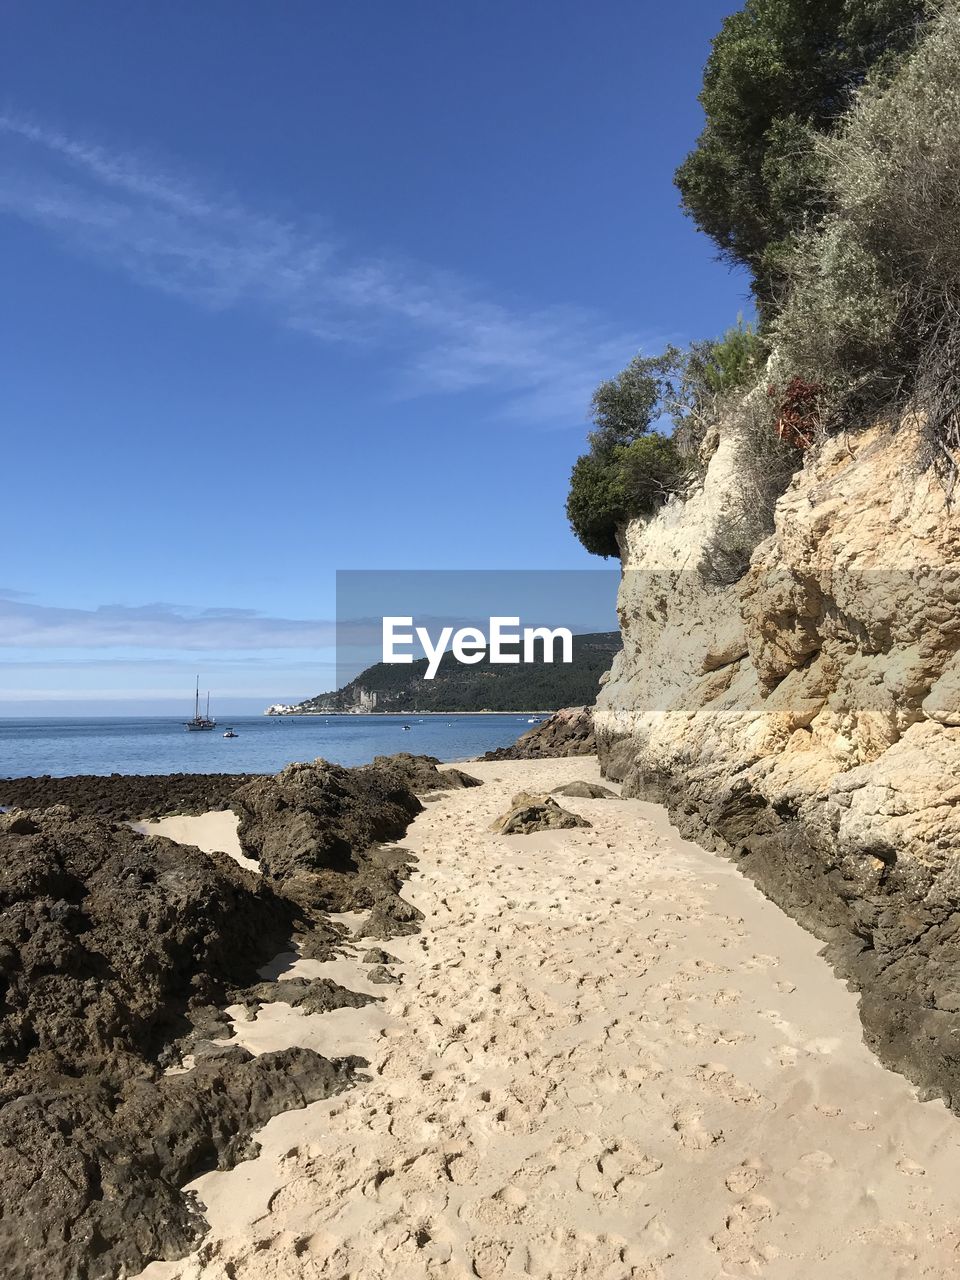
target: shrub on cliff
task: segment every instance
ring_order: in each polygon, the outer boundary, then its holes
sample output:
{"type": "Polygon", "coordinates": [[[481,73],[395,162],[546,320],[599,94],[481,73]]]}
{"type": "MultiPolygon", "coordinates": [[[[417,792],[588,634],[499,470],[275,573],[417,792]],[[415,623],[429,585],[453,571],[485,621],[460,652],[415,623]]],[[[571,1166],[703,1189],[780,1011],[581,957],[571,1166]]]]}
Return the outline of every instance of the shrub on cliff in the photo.
{"type": "Polygon", "coordinates": [[[956,372],[960,358],[960,69],[960,7],[952,0],[929,26],[922,41],[888,84],[862,92],[839,135],[823,148],[828,209],[818,226],[797,237],[787,263],[791,290],[773,331],[781,363],[792,373],[823,386],[828,419],[847,425],[886,410],[919,409],[928,420],[932,442],[942,458],[948,445],[958,445],[957,421],[960,393],[956,372]]]}
{"type": "Polygon", "coordinates": [[[595,427],[588,438],[592,447],[597,453],[619,446],[629,445],[649,431],[653,422],[663,414],[676,398],[678,384],[682,371],[683,355],[677,348],[668,347],[662,354],[648,357],[638,355],[617,375],[600,383],[591,398],[590,415],[595,427]]]}
{"type": "Polygon", "coordinates": [[[671,407],[675,428],[673,439],[682,455],[694,459],[707,432],[729,411],[733,402],[758,381],[768,350],[766,344],[754,327],[740,316],[736,325],[731,327],[718,339],[694,342],[682,358],[678,392],[671,407]]]}
{"type": "Polygon", "coordinates": [[[742,9],[727,18],[713,44],[700,97],[707,121],[696,146],[677,171],[676,179],[685,209],[731,261],[747,266],[753,274],[758,299],[770,308],[783,281],[782,256],[789,238],[824,209],[821,191],[823,159],[816,140],[830,133],[869,74],[884,75],[912,45],[929,3],[925,0],[747,0],[742,9]]]}
{"type": "Polygon", "coordinates": [[[677,402],[683,370],[683,356],[676,348],[670,348],[654,357],[636,356],[620,374],[601,383],[593,395],[590,412],[596,428],[589,435],[590,451],[578,459],[572,471],[566,510],[572,529],[587,551],[605,557],[618,556],[617,529],[633,517],[650,513],[680,486],[688,466],[673,440],[652,426],[667,415],[677,402]]]}
{"type": "Polygon", "coordinates": [[[672,347],[656,357],[636,357],[619,375],[600,384],[591,400],[591,415],[596,428],[589,435],[590,451],[579,458],[572,472],[566,511],[573,531],[588,551],[606,558],[620,555],[616,531],[634,517],[652,514],[667,498],[681,489],[696,464],[698,450],[708,427],[716,422],[732,398],[756,380],[767,348],[752,326],[741,319],[719,339],[694,343],[686,353],[672,347]],[[670,435],[654,429],[654,424],[671,419],[675,428],[670,435]]]}
{"type": "Polygon", "coordinates": [[[616,531],[632,518],[653,513],[660,504],[681,486],[687,467],[674,442],[660,433],[653,432],[626,445],[617,445],[581,456],[573,468],[567,504],[567,515],[574,533],[589,552],[605,557],[617,557],[620,552],[616,531]]]}

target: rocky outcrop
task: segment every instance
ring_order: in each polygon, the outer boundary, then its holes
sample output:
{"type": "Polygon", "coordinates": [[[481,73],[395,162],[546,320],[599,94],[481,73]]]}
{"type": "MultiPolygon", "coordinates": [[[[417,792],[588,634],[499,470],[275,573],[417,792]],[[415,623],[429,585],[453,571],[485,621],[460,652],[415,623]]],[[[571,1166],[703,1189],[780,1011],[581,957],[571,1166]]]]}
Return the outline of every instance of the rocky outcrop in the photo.
{"type": "Polygon", "coordinates": [[[918,428],[895,431],[880,427],[827,441],[806,463],[777,505],[775,533],[756,548],[747,574],[732,586],[719,586],[709,564],[727,529],[741,518],[739,474],[751,462],[736,436],[722,436],[701,489],[622,532],[624,574],[618,603],[625,645],[593,713],[601,760],[607,775],[622,780],[624,793],[663,800],[683,833],[734,857],[768,894],[827,942],[827,955],[860,992],[865,1038],[885,1060],[960,1110],[960,521],[935,475],[918,466],[918,428]]]}
{"type": "Polygon", "coordinates": [[[455,767],[439,768],[441,761],[437,757],[404,753],[397,753],[390,756],[375,756],[372,762],[373,767],[389,770],[400,777],[408,788],[418,796],[444,790],[459,789],[483,785],[480,780],[455,767]]]}
{"type": "Polygon", "coordinates": [[[566,796],[575,798],[598,799],[615,798],[615,793],[611,790],[598,784],[584,781],[574,781],[569,783],[553,788],[550,794],[566,796]]]}
{"type": "Polygon", "coordinates": [[[510,810],[491,824],[491,829],[502,835],[527,834],[542,831],[592,826],[589,821],[561,807],[551,795],[535,795],[521,793],[513,797],[510,810]]]}
{"type": "Polygon", "coordinates": [[[596,748],[591,707],[573,707],[559,710],[544,721],[522,735],[513,745],[488,751],[482,758],[490,761],[530,759],[552,757],[566,757],[596,754],[596,748]]]}
{"type": "Polygon", "coordinates": [[[205,854],[116,825],[56,810],[0,815],[0,1251],[3,1276],[23,1280],[41,1275],[97,1280],[138,1271],[149,1259],[181,1257],[205,1227],[195,1205],[179,1188],[206,1169],[225,1168],[253,1153],[250,1135],[273,1115],[341,1090],[355,1067],[299,1048],[253,1057],[243,1049],[208,1043],[192,1070],[167,1074],[206,1037],[231,1035],[223,1004],[256,979],[257,969],[284,945],[296,920],[296,908],[226,856],[205,854]]]}
{"type": "Polygon", "coordinates": [[[292,764],[274,777],[256,779],[233,794],[233,807],[239,815],[239,837],[244,854],[258,860],[264,877],[307,912],[370,910],[385,898],[394,898],[411,855],[379,848],[380,843],[399,840],[422,806],[407,784],[404,771],[386,763],[350,769],[318,759],[314,764],[292,764]]]}
{"type": "Polygon", "coordinates": [[[231,807],[233,792],[259,775],[243,774],[201,774],[127,775],[113,774],[108,776],[86,775],[59,777],[42,776],[0,779],[0,806],[28,809],[46,809],[64,804],[78,813],[91,814],[101,819],[119,821],[157,818],[172,814],[195,814],[231,807]]]}

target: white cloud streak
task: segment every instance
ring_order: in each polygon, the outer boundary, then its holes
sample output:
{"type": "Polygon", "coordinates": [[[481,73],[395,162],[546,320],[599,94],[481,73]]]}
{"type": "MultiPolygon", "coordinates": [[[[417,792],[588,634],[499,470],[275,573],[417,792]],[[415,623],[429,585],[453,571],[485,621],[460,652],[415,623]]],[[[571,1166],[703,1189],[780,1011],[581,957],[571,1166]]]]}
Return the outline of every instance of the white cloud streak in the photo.
{"type": "Polygon", "coordinates": [[[251,308],[278,324],[325,341],[371,343],[386,354],[395,376],[394,394],[489,392],[499,397],[502,412],[520,420],[582,422],[593,385],[625,363],[639,348],[638,336],[616,331],[588,310],[575,307],[527,308],[494,300],[465,280],[425,265],[357,255],[332,235],[312,233],[293,221],[260,214],[234,199],[212,196],[160,167],[10,115],[0,117],[0,211],[45,229],[62,245],[120,269],[140,285],[213,309],[251,308]]]}
{"type": "Polygon", "coordinates": [[[252,610],[236,609],[191,610],[169,604],[149,604],[136,607],[109,605],[90,610],[37,604],[0,598],[0,649],[135,649],[220,652],[233,651],[324,648],[335,644],[335,625],[332,621],[293,619],[265,616],[252,610]]]}

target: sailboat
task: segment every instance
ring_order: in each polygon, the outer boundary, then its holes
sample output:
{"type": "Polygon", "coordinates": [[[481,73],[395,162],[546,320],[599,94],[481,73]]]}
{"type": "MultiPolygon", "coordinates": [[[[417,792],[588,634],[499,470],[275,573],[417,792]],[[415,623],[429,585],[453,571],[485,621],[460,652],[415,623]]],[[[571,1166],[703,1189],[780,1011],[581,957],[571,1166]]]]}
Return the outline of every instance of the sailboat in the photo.
{"type": "Polygon", "coordinates": [[[198,675],[195,698],[195,714],[193,718],[185,723],[185,728],[189,731],[196,731],[213,730],[216,726],[216,721],[210,717],[210,696],[208,690],[206,701],[206,711],[205,715],[200,715],[199,690],[199,677],[198,675]]]}

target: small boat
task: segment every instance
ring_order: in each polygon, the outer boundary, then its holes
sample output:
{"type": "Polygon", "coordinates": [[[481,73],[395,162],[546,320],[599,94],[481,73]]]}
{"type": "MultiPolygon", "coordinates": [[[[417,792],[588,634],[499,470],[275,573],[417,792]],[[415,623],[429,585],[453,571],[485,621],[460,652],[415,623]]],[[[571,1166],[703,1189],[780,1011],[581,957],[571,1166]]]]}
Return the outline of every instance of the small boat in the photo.
{"type": "Polygon", "coordinates": [[[207,692],[206,709],[205,715],[200,715],[199,704],[199,677],[198,675],[195,698],[195,716],[184,724],[185,729],[189,731],[208,731],[216,728],[216,721],[210,717],[210,696],[207,692]]]}
{"type": "Polygon", "coordinates": [[[401,728],[405,731],[410,731],[412,727],[408,724],[404,724],[401,728]]]}
{"type": "Polygon", "coordinates": [[[240,736],[235,732],[233,728],[228,728],[223,734],[223,738],[236,738],[240,736]]]}

